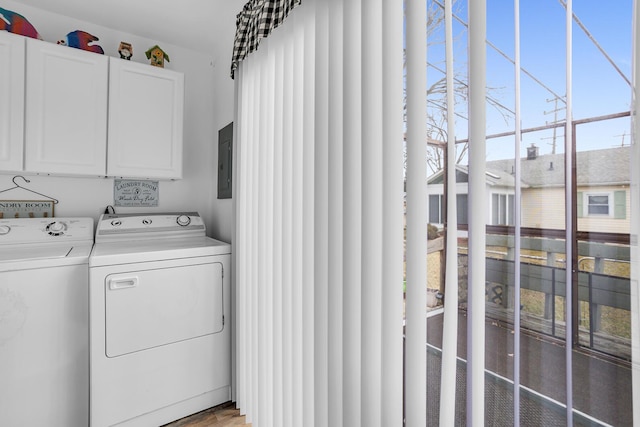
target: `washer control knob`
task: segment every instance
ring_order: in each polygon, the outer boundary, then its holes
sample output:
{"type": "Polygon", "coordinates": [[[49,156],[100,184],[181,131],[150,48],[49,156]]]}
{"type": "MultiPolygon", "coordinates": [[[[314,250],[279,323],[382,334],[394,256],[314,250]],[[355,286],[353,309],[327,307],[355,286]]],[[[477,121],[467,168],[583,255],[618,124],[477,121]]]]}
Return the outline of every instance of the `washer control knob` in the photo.
{"type": "Polygon", "coordinates": [[[122,221],[120,220],[112,220],[111,223],[112,226],[117,227],[122,225],[122,221]]]}
{"type": "Polygon", "coordinates": [[[7,235],[11,230],[11,228],[7,225],[0,225],[0,235],[7,235]]]}
{"type": "Polygon", "coordinates": [[[189,216],[185,215],[179,215],[177,218],[176,222],[181,226],[187,226],[191,223],[191,219],[189,216]]]}
{"type": "Polygon", "coordinates": [[[55,236],[62,235],[66,229],[66,227],[65,223],[56,221],[47,225],[46,229],[49,234],[53,236],[55,236]]]}

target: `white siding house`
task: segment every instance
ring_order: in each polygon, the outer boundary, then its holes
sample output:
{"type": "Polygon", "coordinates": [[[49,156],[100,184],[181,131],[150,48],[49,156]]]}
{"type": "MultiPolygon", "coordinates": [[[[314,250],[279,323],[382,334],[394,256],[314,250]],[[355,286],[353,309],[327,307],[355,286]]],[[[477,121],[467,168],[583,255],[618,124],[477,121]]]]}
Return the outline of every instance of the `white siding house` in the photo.
{"type": "MultiPolygon", "coordinates": [[[[629,233],[630,227],[630,146],[578,152],[576,156],[577,203],[578,231],[629,233]]],[[[565,229],[565,197],[564,154],[548,154],[539,156],[534,155],[521,159],[522,191],[522,226],[526,227],[560,229],[565,229]]],[[[502,160],[488,161],[486,170],[487,216],[489,225],[514,225],[514,219],[514,160],[502,160]]],[[[438,225],[443,224],[441,200],[444,193],[443,170],[429,177],[429,222],[438,225]]],[[[468,184],[468,166],[457,165],[458,220],[459,224],[466,224],[466,200],[468,184]]]]}

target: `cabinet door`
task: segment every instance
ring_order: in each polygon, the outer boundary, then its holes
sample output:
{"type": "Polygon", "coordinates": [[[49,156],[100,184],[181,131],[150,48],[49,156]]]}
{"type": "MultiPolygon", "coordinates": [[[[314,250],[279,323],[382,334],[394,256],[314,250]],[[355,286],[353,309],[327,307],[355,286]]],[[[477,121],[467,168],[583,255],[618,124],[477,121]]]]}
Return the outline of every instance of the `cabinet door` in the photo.
{"type": "Polygon", "coordinates": [[[110,64],[108,151],[107,174],[113,176],[144,178],[175,179],[182,178],[182,153],[184,90],[184,74],[173,71],[119,59],[111,59],[110,64]]]}
{"type": "Polygon", "coordinates": [[[25,158],[25,170],[35,172],[61,174],[104,175],[106,163],[107,100],[108,90],[108,57],[94,53],[28,38],[27,45],[26,101],[25,158]]]}
{"type": "Polygon", "coordinates": [[[5,31],[0,31],[0,171],[22,171],[23,165],[24,121],[24,90],[25,54],[25,38],[5,31]]]}

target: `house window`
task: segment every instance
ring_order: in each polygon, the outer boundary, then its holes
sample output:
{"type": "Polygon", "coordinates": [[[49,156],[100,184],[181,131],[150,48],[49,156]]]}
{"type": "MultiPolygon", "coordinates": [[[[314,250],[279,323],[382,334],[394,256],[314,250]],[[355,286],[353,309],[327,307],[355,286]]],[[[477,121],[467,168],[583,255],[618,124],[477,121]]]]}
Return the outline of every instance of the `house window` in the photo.
{"type": "Polygon", "coordinates": [[[605,216],[609,216],[610,212],[610,208],[609,204],[610,200],[609,194],[586,194],[587,210],[587,215],[605,216]]]}
{"type": "Polygon", "coordinates": [[[458,224],[468,225],[468,194],[457,194],[456,198],[457,206],[457,220],[458,224]]]}
{"type": "Polygon", "coordinates": [[[442,203],[443,197],[442,195],[429,195],[429,223],[434,224],[444,224],[443,211],[443,207],[442,203]]]}
{"type": "Polygon", "coordinates": [[[612,217],[616,219],[627,219],[627,190],[617,190],[619,191],[595,193],[577,192],[577,199],[578,203],[577,208],[577,213],[578,217],[585,217],[589,216],[598,217],[612,217]]]}
{"type": "Polygon", "coordinates": [[[491,225],[514,225],[515,208],[514,205],[514,195],[500,194],[492,194],[492,203],[491,207],[492,219],[491,225]]]}
{"type": "MultiPolygon", "coordinates": [[[[446,219],[444,214],[443,195],[429,195],[429,223],[436,224],[444,224],[446,219]]],[[[457,206],[456,204],[457,212],[457,223],[465,225],[468,224],[468,194],[457,194],[456,198],[457,206]]]]}

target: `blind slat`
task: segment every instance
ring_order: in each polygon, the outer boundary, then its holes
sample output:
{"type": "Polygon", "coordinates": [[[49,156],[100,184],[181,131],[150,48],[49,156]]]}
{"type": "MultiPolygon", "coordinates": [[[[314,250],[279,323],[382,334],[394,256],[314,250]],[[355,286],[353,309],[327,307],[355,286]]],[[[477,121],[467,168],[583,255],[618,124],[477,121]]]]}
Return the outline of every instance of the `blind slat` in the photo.
{"type": "Polygon", "coordinates": [[[302,210],[302,229],[303,237],[301,254],[302,258],[301,303],[302,316],[301,320],[302,372],[302,425],[314,427],[315,419],[315,353],[314,349],[315,335],[315,313],[316,307],[314,303],[315,287],[323,284],[315,282],[315,233],[314,226],[316,222],[315,195],[315,181],[316,177],[315,162],[315,147],[320,142],[315,139],[316,126],[315,121],[315,113],[320,95],[315,93],[316,75],[316,0],[310,0],[300,12],[296,18],[300,20],[304,35],[304,43],[302,47],[303,63],[302,122],[303,126],[301,144],[302,188],[301,206],[302,210]]]}
{"type": "Polygon", "coordinates": [[[290,166],[292,170],[292,279],[291,293],[292,321],[292,374],[293,392],[291,405],[293,413],[293,426],[304,425],[303,414],[304,403],[303,340],[303,262],[304,236],[303,223],[304,219],[303,200],[304,193],[303,180],[304,165],[303,161],[304,139],[304,72],[305,38],[305,34],[299,13],[289,17],[293,28],[293,100],[291,120],[293,122],[292,161],[290,166]]]}
{"type": "Polygon", "coordinates": [[[283,333],[284,329],[283,312],[284,308],[283,301],[283,266],[282,262],[283,256],[283,189],[284,185],[283,170],[283,150],[284,128],[283,118],[284,102],[284,50],[281,42],[273,49],[275,58],[274,83],[274,135],[273,142],[274,146],[273,165],[274,178],[273,183],[273,269],[273,380],[273,426],[279,426],[284,425],[284,373],[285,367],[283,363],[283,333]]]}
{"type": "Polygon", "coordinates": [[[456,151],[455,112],[453,40],[453,19],[452,0],[445,0],[445,12],[446,83],[447,91],[446,97],[447,107],[447,163],[446,167],[447,179],[447,208],[446,245],[449,249],[446,254],[445,289],[446,298],[444,303],[442,356],[440,414],[440,426],[455,425],[456,382],[449,380],[456,377],[457,365],[458,298],[458,266],[457,243],[457,218],[456,151]]]}
{"type": "Polygon", "coordinates": [[[293,279],[292,277],[293,237],[292,220],[293,216],[292,211],[293,175],[291,165],[293,160],[292,149],[294,143],[293,122],[290,118],[293,113],[294,79],[293,42],[293,32],[292,25],[280,27],[287,30],[287,38],[284,43],[284,99],[283,124],[284,128],[283,151],[283,256],[281,261],[283,270],[283,362],[284,371],[283,384],[284,393],[283,427],[293,426],[293,372],[292,368],[293,362],[293,353],[292,326],[293,322],[292,307],[293,303],[292,296],[293,279]]]}
{"type": "Polygon", "coordinates": [[[343,301],[344,275],[343,271],[344,227],[344,199],[343,120],[343,104],[344,100],[343,83],[343,9],[342,0],[329,0],[329,86],[328,90],[329,100],[329,134],[328,149],[330,173],[328,174],[329,194],[329,272],[328,294],[329,302],[328,321],[329,337],[328,418],[330,426],[343,427],[343,328],[343,301]]]}
{"type": "Polygon", "coordinates": [[[362,211],[367,214],[362,216],[362,383],[362,426],[381,427],[381,423],[382,367],[382,272],[383,261],[382,254],[383,206],[382,202],[383,190],[383,113],[383,94],[381,90],[383,83],[382,69],[383,65],[382,50],[382,0],[369,0],[362,11],[362,140],[366,142],[362,150],[362,211]]]}
{"type": "Polygon", "coordinates": [[[329,292],[329,175],[329,48],[329,5],[324,1],[315,1],[317,21],[315,29],[316,34],[314,63],[316,76],[314,90],[315,94],[314,127],[314,135],[315,143],[313,157],[315,176],[313,183],[314,196],[313,205],[315,220],[312,225],[314,237],[314,278],[315,286],[313,290],[314,324],[313,347],[315,358],[312,373],[314,377],[314,422],[316,426],[329,426],[329,418],[329,292]]]}
{"type": "Polygon", "coordinates": [[[382,278],[383,282],[382,297],[382,393],[381,400],[386,403],[382,406],[381,423],[384,427],[397,425],[402,418],[403,412],[402,400],[397,397],[403,395],[403,339],[402,335],[403,321],[403,231],[404,199],[402,138],[403,140],[403,104],[402,91],[403,69],[403,2],[383,1],[383,104],[384,108],[383,151],[384,198],[383,205],[383,265],[382,278]]]}
{"type": "Polygon", "coordinates": [[[361,80],[362,74],[361,49],[362,43],[361,0],[352,0],[344,2],[343,70],[344,74],[344,125],[343,201],[344,237],[343,290],[344,294],[343,317],[343,426],[361,426],[361,371],[362,291],[361,268],[362,263],[361,248],[361,227],[362,213],[361,202],[362,196],[361,192],[362,166],[361,162],[362,138],[362,97],[361,80]]]}
{"type": "Polygon", "coordinates": [[[484,425],[484,411],[485,327],[485,251],[486,239],[485,235],[486,215],[485,203],[486,117],[486,0],[480,0],[469,3],[469,163],[469,213],[469,237],[468,325],[467,348],[468,367],[467,378],[467,425],[484,425]]]}
{"type": "Polygon", "coordinates": [[[426,150],[427,122],[426,99],[427,87],[425,65],[427,63],[426,2],[419,0],[409,0],[405,2],[406,28],[406,52],[407,152],[406,215],[407,222],[406,241],[406,335],[405,356],[405,412],[407,427],[422,427],[426,425],[427,379],[426,370],[426,324],[427,240],[427,191],[426,150]]]}

